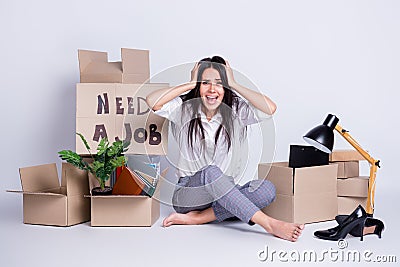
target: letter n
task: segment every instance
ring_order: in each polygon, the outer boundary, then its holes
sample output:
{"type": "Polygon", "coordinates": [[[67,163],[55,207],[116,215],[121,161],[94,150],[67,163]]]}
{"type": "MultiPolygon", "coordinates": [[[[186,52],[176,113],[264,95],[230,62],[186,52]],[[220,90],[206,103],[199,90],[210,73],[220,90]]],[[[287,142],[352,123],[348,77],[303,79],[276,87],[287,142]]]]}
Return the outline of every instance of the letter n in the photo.
{"type": "Polygon", "coordinates": [[[100,95],[97,96],[98,102],[97,110],[97,114],[102,114],[103,108],[104,110],[104,114],[109,114],[109,104],[108,97],[107,93],[103,93],[104,99],[104,101],[100,95]]]}

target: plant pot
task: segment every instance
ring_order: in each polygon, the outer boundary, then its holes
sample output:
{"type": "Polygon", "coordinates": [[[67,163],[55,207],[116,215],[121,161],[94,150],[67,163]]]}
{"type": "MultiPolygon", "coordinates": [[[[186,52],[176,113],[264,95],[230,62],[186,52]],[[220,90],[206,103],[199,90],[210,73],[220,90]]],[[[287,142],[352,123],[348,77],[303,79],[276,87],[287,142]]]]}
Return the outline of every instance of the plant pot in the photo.
{"type": "Polygon", "coordinates": [[[108,186],[105,186],[104,190],[101,189],[101,187],[94,187],[91,192],[92,195],[97,196],[111,195],[112,193],[112,188],[108,186]]]}

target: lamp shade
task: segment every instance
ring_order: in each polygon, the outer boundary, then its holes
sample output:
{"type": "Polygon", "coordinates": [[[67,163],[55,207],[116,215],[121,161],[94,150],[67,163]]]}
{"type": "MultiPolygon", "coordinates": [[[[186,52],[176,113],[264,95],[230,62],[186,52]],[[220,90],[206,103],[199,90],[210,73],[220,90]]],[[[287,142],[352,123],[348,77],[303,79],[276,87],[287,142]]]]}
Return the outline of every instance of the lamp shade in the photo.
{"type": "Polygon", "coordinates": [[[323,124],[316,127],[310,130],[303,138],[306,142],[318,149],[322,151],[327,153],[331,153],[333,148],[334,142],[334,135],[333,131],[335,128],[339,120],[335,115],[329,114],[323,123],[323,124]]]}

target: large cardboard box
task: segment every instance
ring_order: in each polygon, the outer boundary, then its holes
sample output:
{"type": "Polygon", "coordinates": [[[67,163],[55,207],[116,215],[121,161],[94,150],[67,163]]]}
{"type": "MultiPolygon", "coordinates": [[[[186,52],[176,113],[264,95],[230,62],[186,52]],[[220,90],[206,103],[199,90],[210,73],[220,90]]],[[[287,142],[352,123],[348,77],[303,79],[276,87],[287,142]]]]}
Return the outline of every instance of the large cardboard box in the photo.
{"type": "MultiPolygon", "coordinates": [[[[168,121],[152,112],[146,102],[146,96],[153,91],[168,87],[166,83],[143,84],[92,83],[79,83],[76,89],[77,98],[76,115],[76,132],[81,133],[87,140],[90,147],[95,151],[101,139],[107,137],[110,142],[119,139],[128,139],[131,143],[129,150],[125,153],[143,154],[162,155],[166,154],[167,149],[168,121]]],[[[86,155],[88,152],[79,137],[80,136],[76,136],[76,153],[86,155]]]]}
{"type": "Polygon", "coordinates": [[[90,220],[90,200],[84,197],[89,193],[88,176],[86,171],[80,170],[68,163],[62,163],[62,173],[61,186],[59,182],[57,168],[55,163],[22,168],[19,169],[22,187],[22,191],[9,191],[13,192],[23,193],[23,222],[27,224],[34,224],[60,226],[69,226],[85,222],[90,220]]]}
{"type": "Polygon", "coordinates": [[[331,153],[329,157],[329,161],[333,162],[340,161],[356,161],[365,160],[365,159],[358,151],[351,149],[344,149],[340,150],[335,150],[331,153]]]}
{"type": "Polygon", "coordinates": [[[122,62],[108,62],[108,57],[107,52],[103,52],[86,50],[78,50],[79,65],[80,71],[80,83],[126,83],[128,84],[143,83],[148,81],[150,77],[149,56],[149,50],[144,50],[121,48],[121,54],[122,62]]]}
{"type": "Polygon", "coordinates": [[[359,206],[357,205],[362,205],[365,209],[366,207],[367,201],[367,197],[345,197],[339,196],[337,197],[338,201],[338,214],[350,214],[359,206]]]}
{"type": "Polygon", "coordinates": [[[355,177],[343,179],[337,179],[337,190],[338,196],[360,197],[367,197],[368,195],[369,176],[360,176],[359,177],[355,177]]]}
{"type": "MultiPolygon", "coordinates": [[[[167,170],[164,170],[161,175],[160,179],[153,197],[149,197],[145,195],[121,195],[99,196],[89,196],[91,203],[91,226],[151,226],[158,220],[160,213],[159,191],[162,183],[162,177],[165,177],[167,170]]],[[[99,184],[92,174],[89,174],[89,178],[91,187],[90,190],[99,184]]]]}
{"type": "Polygon", "coordinates": [[[277,194],[274,202],[269,206],[263,209],[266,214],[274,218],[290,222],[303,223],[309,223],[335,219],[334,218],[337,214],[337,165],[328,165],[299,168],[289,168],[287,162],[278,162],[274,163],[261,163],[258,167],[258,175],[260,179],[265,179],[269,180],[275,185],[277,194]]]}

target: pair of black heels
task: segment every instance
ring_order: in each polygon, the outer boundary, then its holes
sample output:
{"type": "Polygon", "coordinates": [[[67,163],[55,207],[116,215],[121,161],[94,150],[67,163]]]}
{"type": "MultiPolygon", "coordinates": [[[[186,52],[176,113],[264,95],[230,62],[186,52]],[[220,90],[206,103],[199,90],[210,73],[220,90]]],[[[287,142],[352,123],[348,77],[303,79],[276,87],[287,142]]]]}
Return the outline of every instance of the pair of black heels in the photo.
{"type": "Polygon", "coordinates": [[[369,216],[360,204],[350,215],[339,215],[335,218],[338,223],[336,227],[325,230],[316,231],[314,234],[316,237],[327,240],[332,240],[336,241],[345,238],[349,233],[356,237],[360,237],[360,240],[363,241],[363,236],[369,234],[376,234],[380,239],[384,226],[383,222],[378,219],[369,216]]]}

